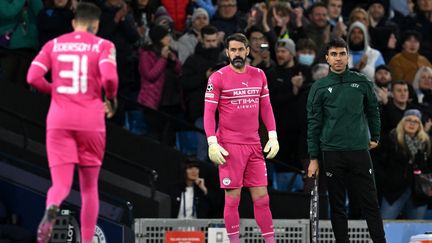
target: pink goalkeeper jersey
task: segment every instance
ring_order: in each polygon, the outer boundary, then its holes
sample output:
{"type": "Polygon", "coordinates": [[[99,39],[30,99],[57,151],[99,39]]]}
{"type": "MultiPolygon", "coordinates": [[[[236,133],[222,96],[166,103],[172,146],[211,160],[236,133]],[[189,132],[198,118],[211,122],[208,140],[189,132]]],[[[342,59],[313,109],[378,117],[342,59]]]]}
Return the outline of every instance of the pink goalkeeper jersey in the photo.
{"type": "Polygon", "coordinates": [[[42,92],[52,94],[51,103],[47,118],[47,129],[65,129],[87,131],[105,131],[105,117],[102,94],[103,89],[107,98],[112,98],[116,96],[118,84],[118,78],[116,68],[115,48],[112,42],[98,37],[91,33],[78,31],[63,35],[50,41],[44,45],[42,49],[32,62],[27,77],[28,83],[42,92]],[[49,83],[43,76],[51,69],[52,83],[49,83]]]}
{"type": "Polygon", "coordinates": [[[225,143],[244,144],[259,144],[260,140],[258,132],[259,124],[259,113],[268,131],[272,131],[276,130],[275,122],[269,96],[266,77],[262,70],[248,65],[246,65],[244,73],[237,73],[228,65],[212,74],[209,79],[205,96],[204,127],[207,136],[217,136],[218,141],[225,143]],[[219,112],[219,120],[217,132],[215,118],[216,108],[219,112]]]}

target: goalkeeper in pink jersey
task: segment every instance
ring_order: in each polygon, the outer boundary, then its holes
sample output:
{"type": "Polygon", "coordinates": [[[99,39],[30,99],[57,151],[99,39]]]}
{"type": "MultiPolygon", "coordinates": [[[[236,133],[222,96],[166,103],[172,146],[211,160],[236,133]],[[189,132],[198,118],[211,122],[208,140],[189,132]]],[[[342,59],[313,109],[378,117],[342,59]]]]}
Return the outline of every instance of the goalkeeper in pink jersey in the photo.
{"type": "Polygon", "coordinates": [[[114,44],[96,36],[99,25],[100,10],[95,4],[81,2],[77,6],[73,22],[74,32],[60,36],[46,43],[30,65],[27,78],[28,83],[40,91],[51,95],[51,103],[47,118],[46,146],[52,181],[52,185],[47,194],[46,209],[45,214],[38,228],[37,237],[38,243],[45,243],[49,241],[60,205],[69,193],[72,185],[74,168],[78,164],[82,206],[81,211],[81,243],[92,243],[99,210],[98,181],[99,174],[105,148],[105,114],[109,118],[113,116],[116,104],[116,96],[118,85],[118,78],[116,70],[116,54],[114,44]],[[44,77],[50,69],[52,76],[52,83],[48,82],[44,77]],[[105,94],[105,101],[101,96],[103,90],[105,94]]]}
{"type": "Polygon", "coordinates": [[[267,190],[267,176],[266,165],[261,146],[258,131],[260,115],[268,131],[269,139],[264,149],[268,159],[274,158],[279,149],[274,118],[269,96],[266,77],[262,70],[245,64],[246,59],[250,50],[247,38],[242,34],[236,33],[226,38],[226,54],[229,58],[230,64],[218,70],[209,77],[205,98],[204,126],[209,146],[209,156],[212,161],[219,166],[220,185],[225,191],[224,219],[230,243],[239,243],[239,215],[238,211],[241,189],[244,186],[249,188],[254,206],[254,215],[266,243],[275,243],[271,211],[269,207],[269,198],[267,190]],[[219,119],[217,132],[215,117],[216,109],[219,113],[219,119]]]}

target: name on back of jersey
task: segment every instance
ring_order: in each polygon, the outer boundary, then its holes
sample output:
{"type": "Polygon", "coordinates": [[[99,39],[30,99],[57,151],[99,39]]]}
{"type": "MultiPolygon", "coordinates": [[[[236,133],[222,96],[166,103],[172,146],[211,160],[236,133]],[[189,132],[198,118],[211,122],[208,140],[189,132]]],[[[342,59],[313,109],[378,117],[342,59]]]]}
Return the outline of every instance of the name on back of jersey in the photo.
{"type": "Polygon", "coordinates": [[[55,42],[53,48],[53,52],[95,52],[99,53],[100,51],[100,45],[98,44],[90,44],[82,42],[65,42],[63,43],[55,42]]]}

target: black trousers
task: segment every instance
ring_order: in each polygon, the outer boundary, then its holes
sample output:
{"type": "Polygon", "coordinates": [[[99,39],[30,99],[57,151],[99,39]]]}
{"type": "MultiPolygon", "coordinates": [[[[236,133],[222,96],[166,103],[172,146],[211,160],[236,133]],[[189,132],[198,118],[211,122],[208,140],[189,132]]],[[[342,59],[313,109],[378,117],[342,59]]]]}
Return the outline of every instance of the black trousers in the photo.
{"type": "Polygon", "coordinates": [[[349,243],[348,233],[347,214],[345,204],[347,192],[352,195],[358,202],[360,206],[362,214],[366,220],[369,230],[370,235],[374,243],[386,243],[384,233],[383,224],[379,209],[371,159],[368,150],[360,150],[358,151],[327,151],[323,152],[323,162],[324,172],[327,182],[331,212],[331,221],[335,237],[337,243],[349,243]]]}

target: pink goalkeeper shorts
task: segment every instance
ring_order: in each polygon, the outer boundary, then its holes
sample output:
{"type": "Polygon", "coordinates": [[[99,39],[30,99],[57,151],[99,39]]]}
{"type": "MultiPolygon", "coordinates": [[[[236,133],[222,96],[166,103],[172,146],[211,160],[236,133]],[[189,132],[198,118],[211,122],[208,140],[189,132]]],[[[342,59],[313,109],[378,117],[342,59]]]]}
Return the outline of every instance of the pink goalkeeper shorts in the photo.
{"type": "Polygon", "coordinates": [[[47,130],[46,141],[49,166],[50,167],[63,164],[75,163],[81,166],[101,166],[105,148],[105,132],[80,131],[57,129],[47,130]]]}
{"type": "Polygon", "coordinates": [[[233,144],[225,143],[219,143],[223,148],[228,151],[229,155],[225,157],[226,163],[219,166],[220,188],[229,188],[256,187],[267,186],[267,173],[265,160],[263,156],[262,148],[260,144],[252,145],[233,144]]]}

